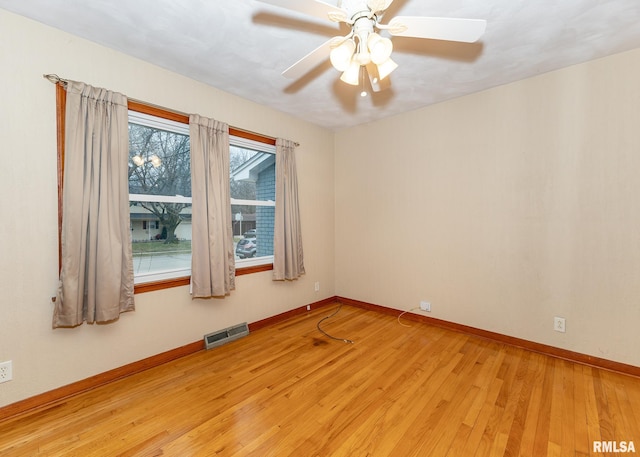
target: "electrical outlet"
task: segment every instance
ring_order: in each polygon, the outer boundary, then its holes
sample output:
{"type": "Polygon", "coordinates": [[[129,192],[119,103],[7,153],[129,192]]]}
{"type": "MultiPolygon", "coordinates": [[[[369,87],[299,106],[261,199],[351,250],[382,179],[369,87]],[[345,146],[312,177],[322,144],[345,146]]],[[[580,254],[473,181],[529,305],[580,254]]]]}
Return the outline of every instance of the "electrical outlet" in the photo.
{"type": "Polygon", "coordinates": [[[1,362],[0,365],[0,383],[6,382],[12,380],[12,361],[7,361],[5,362],[1,362]]]}
{"type": "Polygon", "coordinates": [[[566,331],[565,322],[565,318],[559,317],[554,317],[554,329],[555,331],[565,333],[566,331]]]}
{"type": "Polygon", "coordinates": [[[320,289],[320,282],[315,282],[314,288],[315,292],[318,292],[320,289]]]}
{"type": "Polygon", "coordinates": [[[429,302],[425,301],[421,301],[420,304],[420,309],[423,311],[430,312],[431,310],[431,306],[429,302]]]}

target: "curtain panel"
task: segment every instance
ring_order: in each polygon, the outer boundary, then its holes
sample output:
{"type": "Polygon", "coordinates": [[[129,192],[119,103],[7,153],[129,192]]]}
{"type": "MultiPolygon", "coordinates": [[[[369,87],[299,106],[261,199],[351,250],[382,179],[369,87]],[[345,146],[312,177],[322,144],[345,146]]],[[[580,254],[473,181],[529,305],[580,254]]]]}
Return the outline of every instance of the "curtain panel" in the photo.
{"type": "Polygon", "coordinates": [[[289,140],[276,139],[276,203],[274,227],[274,257],[273,280],[295,280],[305,273],[298,196],[298,187],[295,154],[295,143],[289,140]]]}
{"type": "Polygon", "coordinates": [[[191,284],[193,298],[225,297],[235,288],[235,261],[232,230],[230,197],[229,126],[225,123],[195,115],[190,115],[191,172],[192,176],[192,261],[191,284]]]}
{"type": "Polygon", "coordinates": [[[64,176],[61,242],[62,252],[60,279],[54,310],[53,327],[73,327],[84,323],[103,323],[116,320],[122,312],[134,310],[134,286],[129,211],[128,165],[129,153],[127,98],[121,94],[90,86],[80,82],[68,81],[66,95],[64,176]]]}

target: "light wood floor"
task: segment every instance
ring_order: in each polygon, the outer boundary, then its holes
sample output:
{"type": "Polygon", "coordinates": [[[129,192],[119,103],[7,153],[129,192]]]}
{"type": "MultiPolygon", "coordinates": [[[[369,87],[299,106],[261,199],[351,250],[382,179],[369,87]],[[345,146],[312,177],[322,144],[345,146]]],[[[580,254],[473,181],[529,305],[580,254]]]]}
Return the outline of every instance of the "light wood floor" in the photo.
{"type": "Polygon", "coordinates": [[[333,305],[253,333],[248,337],[210,351],[203,351],[75,397],[38,412],[0,423],[0,455],[5,456],[279,456],[517,456],[593,456],[593,440],[633,442],[640,449],[640,379],[587,367],[420,323],[403,320],[404,327],[392,316],[347,306],[321,326],[332,335],[355,340],[354,345],[328,339],[317,331],[315,323],[335,310],[333,305]]]}

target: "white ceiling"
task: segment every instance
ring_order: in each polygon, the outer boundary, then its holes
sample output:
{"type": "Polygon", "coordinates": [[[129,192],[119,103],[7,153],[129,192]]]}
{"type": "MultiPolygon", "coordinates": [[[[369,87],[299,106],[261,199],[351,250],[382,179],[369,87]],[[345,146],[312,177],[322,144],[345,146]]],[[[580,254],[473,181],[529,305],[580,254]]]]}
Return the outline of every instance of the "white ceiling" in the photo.
{"type": "MultiPolygon", "coordinates": [[[[640,47],[640,0],[395,0],[383,18],[384,22],[397,15],[475,18],[487,19],[487,31],[478,43],[469,44],[401,37],[393,37],[393,58],[400,65],[391,76],[391,88],[364,98],[359,97],[360,88],[344,84],[327,60],[298,80],[292,81],[281,76],[282,71],[333,36],[346,33],[336,24],[252,0],[0,0],[0,7],[136,57],[231,93],[334,130],[357,125],[575,64],[640,47]]],[[[337,0],[324,0],[335,5],[337,0]]],[[[72,79],[75,75],[59,75],[72,79]]]]}

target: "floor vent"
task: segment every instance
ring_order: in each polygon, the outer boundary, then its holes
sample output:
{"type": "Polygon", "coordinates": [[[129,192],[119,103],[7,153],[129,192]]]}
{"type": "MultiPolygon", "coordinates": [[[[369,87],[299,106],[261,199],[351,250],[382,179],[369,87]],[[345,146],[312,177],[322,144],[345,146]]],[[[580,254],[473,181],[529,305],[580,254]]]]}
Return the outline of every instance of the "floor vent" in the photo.
{"type": "Polygon", "coordinates": [[[210,349],[240,338],[249,334],[247,322],[205,335],[204,340],[206,349],[210,349]]]}

